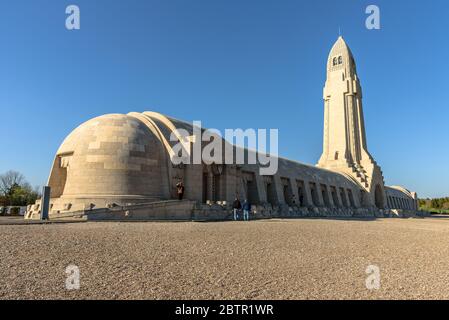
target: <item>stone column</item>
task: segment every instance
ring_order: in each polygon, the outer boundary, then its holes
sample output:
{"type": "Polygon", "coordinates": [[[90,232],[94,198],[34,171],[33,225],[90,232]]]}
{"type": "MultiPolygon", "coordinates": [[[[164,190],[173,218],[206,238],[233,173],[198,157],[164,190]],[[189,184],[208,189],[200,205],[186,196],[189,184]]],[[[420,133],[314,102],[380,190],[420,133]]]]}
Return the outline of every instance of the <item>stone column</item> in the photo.
{"type": "Polygon", "coordinates": [[[208,185],[207,196],[207,200],[213,200],[213,186],[214,180],[213,173],[210,171],[209,170],[207,177],[208,185]]]}
{"type": "Polygon", "coordinates": [[[304,193],[303,197],[304,199],[304,203],[301,204],[301,206],[306,207],[313,207],[315,206],[312,199],[311,191],[309,183],[309,181],[305,180],[303,181],[304,185],[304,188],[303,193],[304,193]]]}
{"type": "Polygon", "coordinates": [[[224,186],[223,199],[230,203],[233,201],[238,191],[237,189],[236,170],[235,166],[231,165],[225,167],[224,172],[222,176],[225,183],[223,183],[224,186]]]}
{"type": "Polygon", "coordinates": [[[202,165],[188,165],[185,169],[184,181],[185,189],[185,199],[194,200],[201,202],[202,200],[202,185],[203,181],[202,179],[203,169],[202,165]]]}
{"type": "Polygon", "coordinates": [[[349,196],[346,189],[344,187],[343,189],[343,196],[344,196],[346,200],[345,201],[348,208],[351,207],[351,203],[349,197],[349,196]]]}
{"type": "Polygon", "coordinates": [[[331,189],[327,184],[325,188],[326,189],[328,200],[329,198],[329,206],[330,208],[337,207],[337,204],[335,204],[333,198],[332,194],[331,189]]]}
{"type": "Polygon", "coordinates": [[[273,179],[275,194],[277,203],[280,204],[284,204],[286,203],[285,200],[283,193],[283,187],[282,182],[279,175],[275,175],[274,177],[273,175],[273,179]]]}
{"type": "Polygon", "coordinates": [[[354,200],[358,208],[362,208],[364,205],[363,198],[360,193],[360,190],[355,190],[355,193],[353,189],[353,194],[354,200]]]}
{"type": "Polygon", "coordinates": [[[267,203],[267,194],[263,177],[256,173],[255,176],[254,174],[257,190],[257,191],[260,203],[267,203]]]}
{"type": "Polygon", "coordinates": [[[307,184],[308,192],[310,195],[311,202],[311,206],[313,206],[324,207],[325,205],[321,190],[320,185],[319,183],[315,183],[315,190],[317,197],[318,205],[315,205],[313,202],[310,185],[309,186],[309,181],[305,181],[305,184],[307,184]]]}
{"type": "Polygon", "coordinates": [[[325,204],[320,187],[320,185],[316,183],[315,185],[317,196],[318,202],[318,206],[320,207],[324,207],[325,205],[325,204]]]}
{"type": "Polygon", "coordinates": [[[343,198],[342,200],[339,188],[336,187],[336,193],[338,204],[335,204],[336,207],[345,207],[344,205],[343,198]]]}

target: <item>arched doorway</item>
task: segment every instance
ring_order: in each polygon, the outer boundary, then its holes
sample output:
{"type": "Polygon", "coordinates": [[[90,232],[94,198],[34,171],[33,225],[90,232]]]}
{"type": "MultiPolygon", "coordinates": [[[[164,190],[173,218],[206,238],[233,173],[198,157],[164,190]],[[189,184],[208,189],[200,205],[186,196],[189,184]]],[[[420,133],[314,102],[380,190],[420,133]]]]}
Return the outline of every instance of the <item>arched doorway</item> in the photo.
{"type": "Polygon", "coordinates": [[[375,189],[375,203],[376,207],[380,209],[384,209],[385,207],[385,202],[384,197],[381,186],[378,184],[375,189]]]}

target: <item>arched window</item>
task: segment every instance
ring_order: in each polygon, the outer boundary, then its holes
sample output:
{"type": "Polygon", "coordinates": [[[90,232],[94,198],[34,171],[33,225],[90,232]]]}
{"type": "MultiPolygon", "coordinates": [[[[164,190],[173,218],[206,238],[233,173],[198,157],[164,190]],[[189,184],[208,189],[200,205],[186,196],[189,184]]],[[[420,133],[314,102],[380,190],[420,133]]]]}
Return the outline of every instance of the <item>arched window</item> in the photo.
{"type": "Polygon", "coordinates": [[[333,60],[333,66],[336,66],[338,62],[336,57],[334,57],[333,60]]]}
{"type": "Polygon", "coordinates": [[[342,64],[343,63],[342,58],[342,56],[339,56],[338,59],[338,64],[342,64]]]}

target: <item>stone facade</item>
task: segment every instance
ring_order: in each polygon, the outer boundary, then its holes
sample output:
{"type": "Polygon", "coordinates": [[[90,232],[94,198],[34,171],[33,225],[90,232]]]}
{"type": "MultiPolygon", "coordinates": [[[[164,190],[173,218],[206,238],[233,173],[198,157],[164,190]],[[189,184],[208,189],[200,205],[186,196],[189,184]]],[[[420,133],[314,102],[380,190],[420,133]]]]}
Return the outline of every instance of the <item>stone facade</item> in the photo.
{"type": "MultiPolygon", "coordinates": [[[[279,166],[276,174],[268,176],[259,175],[260,164],[227,165],[223,161],[210,164],[173,164],[172,159],[176,142],[171,140],[171,135],[178,136],[176,129],[183,129],[193,136],[195,128],[191,124],[154,112],[105,115],[89,120],[74,130],[64,141],[56,154],[48,183],[51,188],[51,208],[50,217],[63,217],[73,215],[87,216],[92,219],[227,219],[230,214],[230,206],[236,195],[241,199],[247,199],[254,205],[253,214],[259,218],[279,216],[382,216],[399,215],[398,210],[413,212],[417,210],[417,194],[400,187],[385,187],[381,169],[368,151],[365,130],[362,103],[362,92],[353,55],[341,36],[331,50],[327,64],[327,78],[323,93],[324,103],[324,130],[323,153],[316,167],[281,158],[277,158],[279,166]],[[181,180],[185,183],[185,201],[176,201],[176,183],[181,180]]],[[[28,208],[26,218],[38,218],[40,214],[40,201],[28,208]]],[[[224,149],[228,143],[224,139],[218,138],[224,149]]],[[[253,151],[244,150],[246,159],[253,151]]],[[[235,155],[237,149],[232,146],[235,155]]]]}

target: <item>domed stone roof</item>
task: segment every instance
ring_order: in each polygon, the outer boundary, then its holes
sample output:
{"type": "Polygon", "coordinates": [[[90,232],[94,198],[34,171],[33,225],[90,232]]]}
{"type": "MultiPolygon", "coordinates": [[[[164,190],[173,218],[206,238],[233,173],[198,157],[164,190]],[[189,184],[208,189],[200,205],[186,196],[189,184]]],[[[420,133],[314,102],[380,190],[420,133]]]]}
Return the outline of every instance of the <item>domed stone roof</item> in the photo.
{"type": "MultiPolygon", "coordinates": [[[[64,184],[57,193],[65,197],[117,196],[126,195],[156,197],[160,196],[161,172],[161,157],[162,147],[159,140],[155,137],[148,127],[135,117],[121,114],[108,114],[89,120],[78,127],[67,137],[58,150],[55,162],[53,174],[60,177],[54,177],[53,181],[61,181],[60,175],[65,175],[64,184]]],[[[52,176],[48,184],[52,185],[52,176]]]]}

